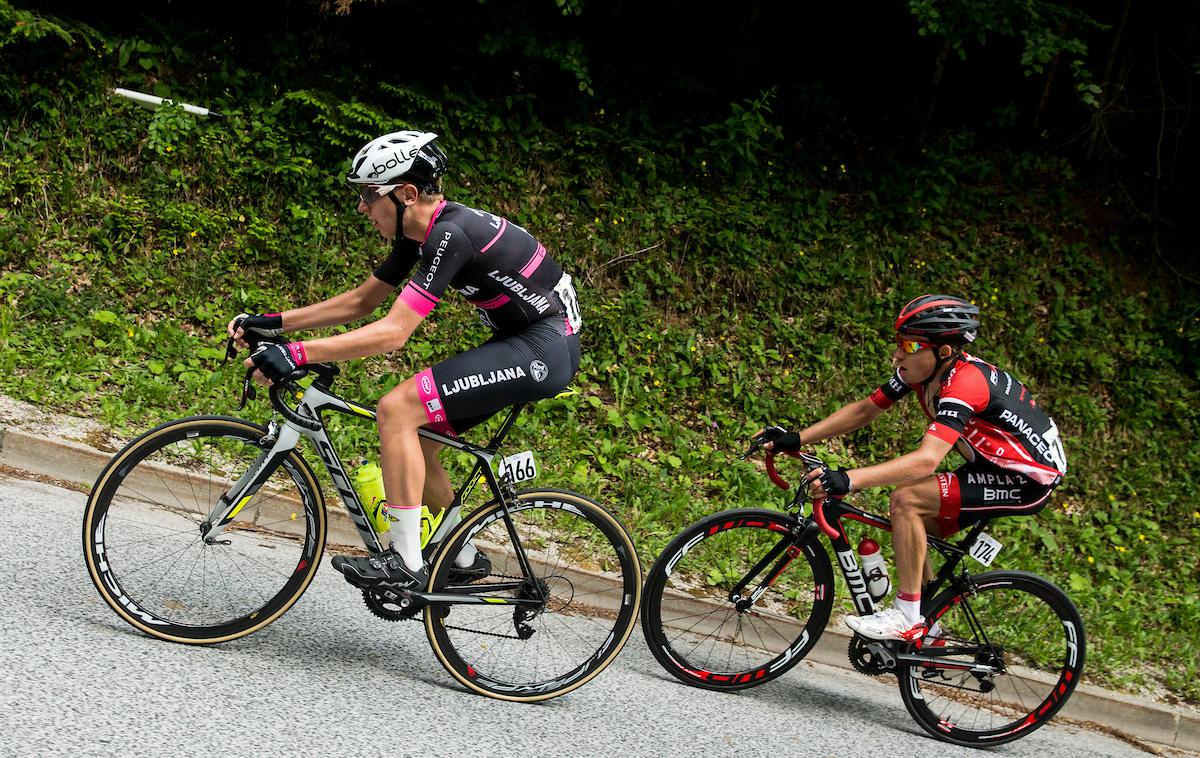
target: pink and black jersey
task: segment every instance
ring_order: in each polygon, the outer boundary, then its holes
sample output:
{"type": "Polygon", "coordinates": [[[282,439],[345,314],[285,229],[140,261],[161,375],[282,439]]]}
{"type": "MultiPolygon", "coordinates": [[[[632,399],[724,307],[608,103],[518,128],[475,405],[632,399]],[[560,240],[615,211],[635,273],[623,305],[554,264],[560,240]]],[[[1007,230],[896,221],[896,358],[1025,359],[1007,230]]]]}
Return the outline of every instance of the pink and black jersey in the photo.
{"type": "Polygon", "coordinates": [[[1056,424],[1037,404],[1026,387],[1007,372],[970,355],[963,354],[949,370],[932,402],[932,409],[924,403],[926,385],[910,386],[903,381],[899,372],[872,394],[870,400],[884,410],[916,388],[926,414],[933,420],[926,432],[952,444],[961,439],[980,457],[1003,469],[1017,472],[1043,485],[1056,485],[1068,468],[1056,424]]]}
{"type": "Polygon", "coordinates": [[[570,278],[537,240],[523,228],[499,216],[452,202],[443,201],[437,206],[422,243],[400,237],[393,246],[392,254],[373,272],[377,278],[397,288],[415,265],[417,270],[401,292],[400,298],[421,316],[429,315],[448,287],[454,288],[478,309],[485,324],[501,334],[515,333],[540,320],[552,317],[566,319],[568,334],[578,331],[580,323],[576,301],[570,278]]]}

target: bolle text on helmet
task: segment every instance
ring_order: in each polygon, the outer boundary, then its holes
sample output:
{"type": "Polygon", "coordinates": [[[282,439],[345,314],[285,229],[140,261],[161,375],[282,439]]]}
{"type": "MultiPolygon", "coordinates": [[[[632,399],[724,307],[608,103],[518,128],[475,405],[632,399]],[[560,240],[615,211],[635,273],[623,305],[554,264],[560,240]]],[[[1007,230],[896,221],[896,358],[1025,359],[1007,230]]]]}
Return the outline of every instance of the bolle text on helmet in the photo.
{"type": "Polygon", "coordinates": [[[404,150],[395,149],[391,152],[393,157],[386,160],[381,164],[372,160],[372,171],[368,174],[368,178],[376,178],[381,176],[385,172],[398,167],[413,160],[414,156],[419,152],[420,147],[415,146],[404,150]]]}

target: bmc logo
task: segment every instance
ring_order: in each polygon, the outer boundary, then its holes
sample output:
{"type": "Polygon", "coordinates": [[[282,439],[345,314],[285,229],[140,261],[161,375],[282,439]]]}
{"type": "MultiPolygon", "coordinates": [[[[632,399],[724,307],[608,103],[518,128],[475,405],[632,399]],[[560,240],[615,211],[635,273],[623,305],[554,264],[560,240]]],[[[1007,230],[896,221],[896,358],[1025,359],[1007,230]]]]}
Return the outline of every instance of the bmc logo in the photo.
{"type": "Polygon", "coordinates": [[[407,152],[395,150],[393,152],[393,157],[386,160],[381,164],[372,161],[372,172],[367,176],[371,178],[379,177],[384,172],[391,169],[396,168],[412,160],[419,150],[417,147],[412,147],[407,152]]]}

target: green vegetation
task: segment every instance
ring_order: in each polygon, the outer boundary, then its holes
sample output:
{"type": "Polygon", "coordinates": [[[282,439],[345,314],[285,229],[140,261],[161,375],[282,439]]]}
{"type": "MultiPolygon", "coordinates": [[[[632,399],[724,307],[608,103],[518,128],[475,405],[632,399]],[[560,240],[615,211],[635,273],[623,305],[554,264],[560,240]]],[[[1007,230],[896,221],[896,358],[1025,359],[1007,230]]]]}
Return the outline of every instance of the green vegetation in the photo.
{"type": "MultiPolygon", "coordinates": [[[[1037,570],[1069,589],[1089,626],[1091,677],[1110,686],[1162,685],[1179,699],[1200,703],[1200,660],[1189,654],[1200,622],[1200,507],[1197,382],[1200,356],[1200,296],[1147,265],[1147,248],[1124,229],[1120,194],[1079,178],[1068,161],[999,147],[967,130],[930,139],[922,156],[903,163],[822,140],[803,150],[774,111],[780,95],[771,89],[731,102],[712,120],[658,130],[640,112],[609,110],[597,99],[556,112],[527,91],[490,96],[334,74],[308,77],[303,60],[260,70],[226,61],[216,38],[179,47],[166,32],[133,37],[0,4],[0,393],[101,420],[126,436],[179,414],[235,412],[241,367],[222,365],[224,324],[236,313],[284,309],[326,297],[358,284],[387,252],[341,181],[348,156],[371,136],[401,127],[439,131],[452,161],[448,197],[506,215],[535,233],[578,279],[584,312],[584,359],[573,398],[541,403],[518,428],[511,449],[538,449],[544,482],[579,489],[618,511],[648,562],[679,528],[703,514],[728,507],[779,504],[784,500],[754,465],[735,461],[750,433],[768,421],[803,424],[866,394],[889,376],[890,323],[900,304],[927,290],[961,293],[985,308],[979,354],[1028,382],[1059,422],[1072,470],[1051,506],[1037,518],[999,521],[991,531],[1006,546],[997,565],[1037,570]],[[215,107],[224,118],[195,118],[171,106],[152,113],[105,94],[112,86],[128,86],[215,107]]],[[[485,334],[468,307],[447,302],[402,352],[346,364],[340,390],[370,402],[421,367],[480,342],[485,334]]],[[[835,462],[863,464],[912,449],[925,422],[908,401],[866,430],[818,449],[835,462]]],[[[347,421],[341,436],[361,452],[373,450],[372,431],[347,421]]],[[[871,492],[860,502],[885,511],[887,492],[871,492]]],[[[261,401],[245,414],[261,420],[267,412],[261,401]]]]}

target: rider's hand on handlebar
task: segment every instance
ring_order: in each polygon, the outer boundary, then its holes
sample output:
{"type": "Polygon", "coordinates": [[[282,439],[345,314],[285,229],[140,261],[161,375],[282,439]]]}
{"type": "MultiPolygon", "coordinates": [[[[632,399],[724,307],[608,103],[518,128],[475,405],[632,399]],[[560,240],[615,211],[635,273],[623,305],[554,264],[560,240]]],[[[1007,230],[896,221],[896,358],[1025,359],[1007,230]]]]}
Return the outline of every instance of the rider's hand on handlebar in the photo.
{"type": "Polygon", "coordinates": [[[761,447],[770,450],[789,452],[798,450],[802,443],[799,433],[790,431],[778,426],[769,426],[756,433],[755,440],[762,439],[761,447]]]}
{"type": "Polygon", "coordinates": [[[242,313],[231,320],[227,326],[227,331],[229,335],[240,349],[249,349],[249,344],[245,338],[246,332],[252,332],[256,336],[262,338],[273,338],[283,334],[282,317],[279,313],[253,315],[242,313]]]}
{"type": "Polygon", "coordinates": [[[262,385],[271,384],[284,380],[294,371],[307,363],[307,357],[302,342],[292,342],[285,345],[270,343],[264,343],[243,362],[248,367],[255,367],[254,381],[262,385]]]}
{"type": "Polygon", "coordinates": [[[810,487],[809,492],[814,498],[831,497],[843,497],[853,489],[849,477],[844,469],[833,469],[818,467],[808,472],[807,477],[810,487]]]}

